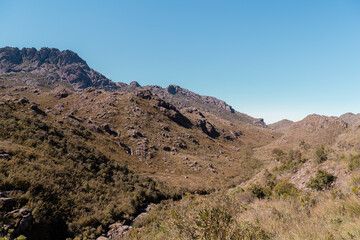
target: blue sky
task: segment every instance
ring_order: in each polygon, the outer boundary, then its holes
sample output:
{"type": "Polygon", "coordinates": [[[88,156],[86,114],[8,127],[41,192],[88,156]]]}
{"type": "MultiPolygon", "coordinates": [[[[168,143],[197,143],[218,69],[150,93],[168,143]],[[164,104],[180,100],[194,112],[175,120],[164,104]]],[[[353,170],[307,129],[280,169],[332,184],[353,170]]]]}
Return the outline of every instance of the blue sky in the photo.
{"type": "Polygon", "coordinates": [[[43,46],[74,50],[93,68],[115,81],[129,82],[137,81],[142,85],[159,85],[165,87],[170,84],[176,84],[200,94],[213,96],[225,100],[237,110],[255,117],[262,117],[269,123],[286,118],[293,120],[299,120],[312,113],[328,115],[339,115],[346,112],[360,112],[360,0],[250,0],[244,1],[218,0],[156,0],[102,1],[98,0],[76,1],[52,1],[0,0],[0,46],[29,47],[41,48],[43,46]]]}

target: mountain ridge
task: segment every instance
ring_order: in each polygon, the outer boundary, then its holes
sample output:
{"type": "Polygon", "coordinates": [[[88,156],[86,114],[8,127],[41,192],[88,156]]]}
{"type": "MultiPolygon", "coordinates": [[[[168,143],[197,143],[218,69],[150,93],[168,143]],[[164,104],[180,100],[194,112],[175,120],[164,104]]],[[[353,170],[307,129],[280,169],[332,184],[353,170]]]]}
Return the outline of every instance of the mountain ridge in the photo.
{"type": "Polygon", "coordinates": [[[74,52],[70,50],[65,50],[61,51],[56,48],[50,48],[44,47],[39,50],[32,48],[21,48],[5,47],[0,49],[0,76],[14,82],[27,85],[49,88],[60,87],[64,87],[79,91],[89,87],[93,87],[110,91],[131,92],[140,89],[145,89],[150,91],[173,104],[180,109],[197,106],[200,110],[214,113],[221,117],[239,122],[245,122],[257,126],[266,128],[267,126],[262,119],[257,119],[240,112],[236,111],[224,101],[214,97],[201,95],[176,85],[170,85],[165,88],[154,85],[140,86],[140,84],[134,81],[129,84],[121,82],[115,82],[89,67],[86,62],[74,52]]]}

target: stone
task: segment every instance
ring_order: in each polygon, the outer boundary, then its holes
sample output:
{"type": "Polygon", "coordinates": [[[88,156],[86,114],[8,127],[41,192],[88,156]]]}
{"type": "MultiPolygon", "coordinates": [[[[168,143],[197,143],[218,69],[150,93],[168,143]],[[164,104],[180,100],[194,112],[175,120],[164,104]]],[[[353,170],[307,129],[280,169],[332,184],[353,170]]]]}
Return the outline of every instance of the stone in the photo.
{"type": "Polygon", "coordinates": [[[141,98],[149,100],[152,99],[152,93],[148,90],[140,90],[142,91],[138,91],[134,94],[137,96],[141,98]]]}
{"type": "Polygon", "coordinates": [[[166,146],[162,148],[164,149],[162,150],[167,151],[171,151],[171,148],[166,146]]]}
{"type": "Polygon", "coordinates": [[[111,129],[109,125],[110,124],[105,124],[103,125],[105,132],[106,132],[111,135],[115,137],[117,137],[119,134],[116,132],[112,130],[111,129]]]}
{"type": "Polygon", "coordinates": [[[18,102],[20,104],[28,104],[29,102],[29,100],[24,97],[25,98],[21,98],[18,102]]]}
{"type": "Polygon", "coordinates": [[[0,197],[0,211],[3,211],[8,212],[12,210],[15,206],[16,202],[14,199],[5,197],[0,197]]]}
{"type": "Polygon", "coordinates": [[[69,91],[65,89],[63,89],[59,91],[54,94],[54,97],[58,99],[60,99],[65,98],[69,96],[69,91]]]}
{"type": "Polygon", "coordinates": [[[6,153],[2,153],[4,154],[0,154],[0,159],[6,159],[10,160],[11,159],[11,155],[10,155],[6,153]]]}
{"type": "Polygon", "coordinates": [[[209,122],[205,119],[201,119],[197,121],[197,126],[201,128],[202,131],[210,137],[212,138],[216,138],[220,136],[220,133],[215,129],[214,125],[209,122]]]}
{"type": "Polygon", "coordinates": [[[101,236],[96,239],[97,240],[107,240],[109,239],[103,236],[101,236]]]}
{"type": "Polygon", "coordinates": [[[268,127],[264,121],[265,120],[261,118],[259,119],[255,119],[257,120],[253,121],[253,125],[259,127],[263,128],[267,128],[268,127]]]}
{"type": "Polygon", "coordinates": [[[166,89],[168,93],[172,94],[173,95],[177,93],[181,88],[179,86],[173,85],[169,85],[166,89]]]}

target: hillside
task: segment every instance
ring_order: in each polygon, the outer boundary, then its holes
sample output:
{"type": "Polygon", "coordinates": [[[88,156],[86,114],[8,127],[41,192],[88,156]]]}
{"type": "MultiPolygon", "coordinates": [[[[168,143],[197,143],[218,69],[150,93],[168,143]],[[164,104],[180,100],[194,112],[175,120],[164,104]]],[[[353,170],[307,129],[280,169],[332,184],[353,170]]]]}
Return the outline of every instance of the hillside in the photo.
{"type": "Polygon", "coordinates": [[[288,126],[283,136],[269,145],[270,146],[278,147],[283,148],[292,148],[300,146],[302,142],[314,147],[322,145],[328,145],[334,143],[338,135],[342,133],[348,128],[348,124],[341,119],[337,117],[330,117],[313,114],[308,116],[302,120],[292,124],[288,126]]]}
{"type": "Polygon", "coordinates": [[[267,126],[263,119],[256,119],[235,110],[225,102],[214,97],[200,95],[175,85],[164,88],[157,86],[141,86],[136,81],[129,84],[113,82],[91,68],[76,53],[49,48],[21,50],[7,47],[0,50],[0,239],[82,239],[322,239],[355,239],[360,237],[359,223],[360,219],[359,181],[360,155],[358,115],[348,113],[338,117],[310,115],[298,122],[283,120],[267,126]]]}
{"type": "Polygon", "coordinates": [[[286,131],[290,125],[294,123],[293,121],[285,119],[279,121],[268,125],[270,129],[276,130],[279,131],[286,131]]]}
{"type": "Polygon", "coordinates": [[[213,113],[222,118],[238,122],[245,122],[266,128],[266,124],[243,113],[238,112],[225,102],[214,97],[200,95],[175,85],[171,85],[166,88],[162,88],[159,86],[146,86],[142,87],[136,82],[131,82],[129,85],[122,82],[114,82],[89,67],[86,62],[75,53],[69,50],[61,51],[55,48],[41,48],[39,51],[34,48],[25,48],[21,49],[9,47],[0,48],[0,84],[3,78],[3,85],[7,82],[11,82],[10,86],[15,84],[19,86],[23,85],[30,86],[39,87],[43,89],[53,89],[57,87],[62,87],[78,91],[89,87],[93,87],[109,91],[132,92],[138,90],[139,88],[149,90],[155,94],[169,102],[179,109],[191,107],[195,107],[200,110],[213,113]]]}
{"type": "Polygon", "coordinates": [[[14,236],[24,234],[30,239],[36,239],[41,235],[43,239],[85,238],[92,239],[107,232],[111,223],[119,222],[130,224],[148,203],[157,203],[164,199],[177,199],[188,193],[206,194],[238,184],[249,179],[262,168],[263,163],[253,157],[253,148],[266,145],[278,138],[281,134],[265,128],[254,126],[255,119],[237,112],[224,102],[212,97],[204,97],[176,86],[177,92],[152,86],[142,87],[135,83],[128,84],[114,83],[92,69],[74,52],[45,48],[39,50],[31,49],[2,48],[0,52],[0,82],[1,132],[0,141],[2,174],[0,178],[2,222],[2,234],[14,236]]]}
{"type": "Polygon", "coordinates": [[[359,123],[360,119],[360,114],[346,113],[342,115],[338,118],[340,118],[344,121],[350,125],[355,125],[353,124],[359,123]]]}

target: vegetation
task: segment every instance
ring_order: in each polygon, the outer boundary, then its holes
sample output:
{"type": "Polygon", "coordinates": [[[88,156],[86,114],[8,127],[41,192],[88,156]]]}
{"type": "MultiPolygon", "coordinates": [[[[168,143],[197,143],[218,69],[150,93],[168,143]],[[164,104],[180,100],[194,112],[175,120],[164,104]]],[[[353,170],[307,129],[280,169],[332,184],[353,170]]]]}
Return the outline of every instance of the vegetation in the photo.
{"type": "Polygon", "coordinates": [[[354,170],[360,168],[360,154],[350,157],[348,165],[350,170],[354,170]]]}
{"type": "Polygon", "coordinates": [[[321,191],[319,190],[329,189],[334,181],[338,178],[337,177],[329,173],[324,170],[318,170],[318,171],[315,177],[310,180],[307,185],[307,187],[315,189],[321,191]]]}
{"type": "MultiPolygon", "coordinates": [[[[53,226],[51,231],[58,235],[49,235],[53,239],[61,239],[72,236],[78,236],[82,238],[94,238],[105,231],[107,225],[116,221],[127,221],[147,202],[156,202],[169,196],[163,186],[149,178],[139,176],[108,157],[91,145],[93,138],[92,133],[84,129],[80,129],[73,125],[60,126],[43,121],[40,116],[19,110],[14,104],[7,103],[0,112],[0,140],[10,142],[9,148],[10,160],[0,161],[0,191],[7,191],[16,190],[21,193],[11,195],[17,202],[18,208],[25,207],[33,209],[33,213],[35,224],[33,234],[37,234],[42,229],[53,226]]],[[[0,221],[11,221],[5,217],[0,221]]]]}
{"type": "Polygon", "coordinates": [[[259,198],[259,199],[268,198],[271,196],[272,192],[271,190],[273,190],[268,186],[262,186],[258,184],[255,184],[251,186],[250,189],[249,189],[253,196],[259,198]]]}
{"type": "MultiPolygon", "coordinates": [[[[18,99],[10,101],[1,100],[0,109],[0,159],[0,193],[16,201],[11,209],[31,209],[34,221],[30,232],[15,235],[19,239],[39,239],[40,234],[44,239],[95,239],[109,230],[109,225],[114,223],[133,225],[124,238],[133,239],[360,239],[360,179],[358,175],[360,164],[359,150],[339,141],[331,145],[333,139],[319,138],[292,137],[289,145],[282,145],[276,140],[281,134],[265,129],[224,121],[219,114],[199,113],[184,109],[180,112],[193,123],[193,127],[185,129],[164,114],[155,99],[145,99],[129,93],[106,93],[93,89],[88,92],[73,93],[55,103],[53,95],[42,94],[33,96],[32,101],[39,101],[44,112],[49,105],[53,112],[40,114],[29,109],[29,104],[17,103],[18,99]],[[210,122],[221,135],[212,139],[195,126],[199,119],[210,122]],[[152,203],[150,212],[134,219],[148,203],[152,203]],[[342,179],[337,187],[334,183],[338,177],[342,179]],[[323,170],[319,169],[331,169],[331,174],[323,170]],[[103,127],[108,124],[108,133],[103,127]],[[313,151],[309,149],[322,145],[313,151]]],[[[9,224],[16,226],[19,222],[19,212],[11,213],[0,205],[0,225],[9,224]]],[[[1,239],[10,239],[11,231],[1,228],[0,233],[1,239]]],[[[23,90],[14,90],[13,95],[18,97],[30,93],[23,90]]],[[[341,136],[346,139],[346,133],[341,136]]]]}
{"type": "Polygon", "coordinates": [[[276,196],[285,197],[293,196],[297,194],[298,193],[298,189],[296,189],[295,185],[284,180],[280,181],[279,181],[274,188],[274,192],[276,196]]]}
{"type": "Polygon", "coordinates": [[[279,149],[274,149],[272,152],[276,159],[276,160],[280,162],[280,164],[278,167],[278,171],[280,172],[289,171],[293,171],[297,169],[301,164],[307,161],[307,159],[303,157],[302,153],[298,150],[291,150],[287,153],[279,149]]]}
{"type": "Polygon", "coordinates": [[[318,147],[315,151],[315,158],[316,162],[320,164],[321,163],[325,162],[326,161],[328,157],[327,156],[327,152],[326,154],[325,147],[323,146],[318,147]]]}
{"type": "Polygon", "coordinates": [[[240,192],[231,196],[224,196],[223,192],[215,193],[205,197],[199,196],[189,196],[176,203],[172,202],[161,203],[150,213],[142,218],[140,223],[129,232],[128,239],[249,239],[350,239],[356,239],[360,237],[359,225],[360,221],[360,198],[354,194],[345,194],[339,191],[328,192],[302,192],[286,197],[272,197],[268,199],[253,199],[246,203],[242,200],[245,192],[240,192]]]}

